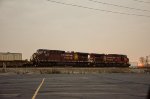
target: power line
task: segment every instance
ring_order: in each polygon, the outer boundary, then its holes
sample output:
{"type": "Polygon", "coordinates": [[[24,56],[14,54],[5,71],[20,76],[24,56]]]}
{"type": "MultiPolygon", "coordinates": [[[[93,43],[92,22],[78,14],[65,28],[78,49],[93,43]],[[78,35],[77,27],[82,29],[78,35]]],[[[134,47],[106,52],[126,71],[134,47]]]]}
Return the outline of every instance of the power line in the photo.
{"type": "Polygon", "coordinates": [[[93,10],[95,10],[99,11],[112,13],[119,14],[128,15],[137,16],[146,17],[150,17],[150,16],[146,15],[138,14],[134,14],[121,12],[117,12],[109,10],[98,9],[90,7],[82,6],[83,5],[78,5],[70,3],[66,3],[52,0],[47,0],[51,2],[60,4],[69,6],[73,6],[77,7],[82,8],[93,10]]]}
{"type": "Polygon", "coordinates": [[[103,2],[94,0],[87,0],[89,1],[102,4],[107,5],[114,6],[118,7],[125,8],[133,10],[142,11],[150,12],[149,10],[140,9],[136,8],[129,7],[120,5],[108,3],[103,2]]]}
{"type": "Polygon", "coordinates": [[[150,2],[138,0],[132,0],[135,1],[143,3],[150,3],[150,2]]]}

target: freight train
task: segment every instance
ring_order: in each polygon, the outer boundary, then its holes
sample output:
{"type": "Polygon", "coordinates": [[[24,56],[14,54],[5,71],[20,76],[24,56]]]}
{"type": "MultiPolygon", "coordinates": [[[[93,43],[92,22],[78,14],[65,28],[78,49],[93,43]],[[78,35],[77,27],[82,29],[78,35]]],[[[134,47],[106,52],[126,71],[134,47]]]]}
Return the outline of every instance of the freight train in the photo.
{"type": "Polygon", "coordinates": [[[30,60],[30,64],[32,64],[34,66],[65,66],[82,67],[128,67],[130,66],[128,57],[126,55],[116,54],[105,54],[89,53],[77,52],[71,51],[73,52],[67,52],[60,50],[54,50],[42,49],[38,49],[32,56],[30,60]]]}
{"type": "Polygon", "coordinates": [[[75,51],[68,52],[60,50],[54,50],[42,49],[38,49],[31,57],[30,61],[24,60],[22,60],[22,54],[20,53],[0,53],[0,67],[6,66],[9,67],[34,67],[32,66],[41,67],[50,67],[55,66],[53,67],[59,66],[63,67],[67,66],[76,67],[128,67],[130,66],[128,57],[126,55],[116,54],[102,54],[92,53],[74,52],[75,51]]]}

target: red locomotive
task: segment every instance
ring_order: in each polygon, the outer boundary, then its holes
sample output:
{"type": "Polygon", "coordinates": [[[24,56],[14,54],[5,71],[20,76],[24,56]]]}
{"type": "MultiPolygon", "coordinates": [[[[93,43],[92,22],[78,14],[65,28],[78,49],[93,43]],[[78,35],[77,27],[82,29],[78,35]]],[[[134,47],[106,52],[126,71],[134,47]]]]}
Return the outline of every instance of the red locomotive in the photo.
{"type": "Polygon", "coordinates": [[[129,60],[126,55],[114,54],[90,54],[90,60],[94,67],[95,66],[108,66],[112,67],[115,66],[113,67],[120,66],[126,66],[124,67],[129,66],[131,66],[129,64],[129,60]]]}
{"type": "Polygon", "coordinates": [[[87,67],[85,66],[92,67],[101,67],[105,66],[110,67],[129,67],[129,60],[126,55],[114,54],[100,54],[90,53],[74,52],[67,52],[59,50],[52,50],[42,49],[38,49],[37,52],[32,55],[31,61],[33,65],[38,66],[72,66],[87,67]]]}

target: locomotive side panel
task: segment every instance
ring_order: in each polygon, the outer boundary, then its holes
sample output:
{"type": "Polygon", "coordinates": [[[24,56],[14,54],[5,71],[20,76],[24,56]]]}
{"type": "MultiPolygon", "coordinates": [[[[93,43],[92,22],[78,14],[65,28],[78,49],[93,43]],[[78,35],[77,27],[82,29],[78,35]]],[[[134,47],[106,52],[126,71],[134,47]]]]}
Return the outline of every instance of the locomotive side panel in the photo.
{"type": "Polygon", "coordinates": [[[96,66],[101,67],[117,67],[124,66],[122,67],[126,66],[125,67],[129,66],[129,60],[126,55],[114,54],[97,54],[91,53],[90,55],[89,62],[90,60],[90,65],[93,66],[98,67],[96,66]]]}
{"type": "Polygon", "coordinates": [[[75,52],[74,55],[74,59],[76,66],[83,67],[81,66],[85,67],[89,66],[89,64],[88,55],[90,54],[86,53],[80,52],[75,52]]]}
{"type": "Polygon", "coordinates": [[[88,56],[90,56],[89,59],[91,67],[92,66],[104,66],[105,64],[105,54],[100,54],[92,53],[88,56]]]}
{"type": "Polygon", "coordinates": [[[63,58],[62,54],[66,52],[65,51],[57,50],[52,50],[38,49],[40,50],[36,50],[38,51],[31,56],[33,57],[31,61],[33,62],[33,65],[38,66],[55,66],[61,64],[61,63],[63,59],[63,58]]]}
{"type": "Polygon", "coordinates": [[[84,66],[88,66],[88,53],[74,52],[67,52],[63,54],[63,59],[64,65],[69,66],[79,66],[77,67],[84,66]]]}
{"type": "Polygon", "coordinates": [[[123,67],[126,66],[124,67],[129,66],[128,62],[129,64],[129,60],[125,61],[125,59],[128,59],[126,55],[114,54],[109,54],[107,55],[106,56],[106,62],[107,64],[105,65],[110,66],[120,67],[123,66],[123,67]]]}

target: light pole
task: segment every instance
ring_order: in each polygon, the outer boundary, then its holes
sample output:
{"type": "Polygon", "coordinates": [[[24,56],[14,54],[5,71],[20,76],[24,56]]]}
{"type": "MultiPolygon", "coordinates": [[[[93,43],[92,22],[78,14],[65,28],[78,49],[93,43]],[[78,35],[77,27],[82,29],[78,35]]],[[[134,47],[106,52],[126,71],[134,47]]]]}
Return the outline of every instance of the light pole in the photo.
{"type": "Polygon", "coordinates": [[[149,59],[150,55],[148,55],[147,57],[146,55],[145,63],[146,67],[149,67],[150,63],[149,65],[149,59]]]}
{"type": "Polygon", "coordinates": [[[4,61],[3,63],[3,71],[5,74],[6,70],[6,65],[4,61]]]}

